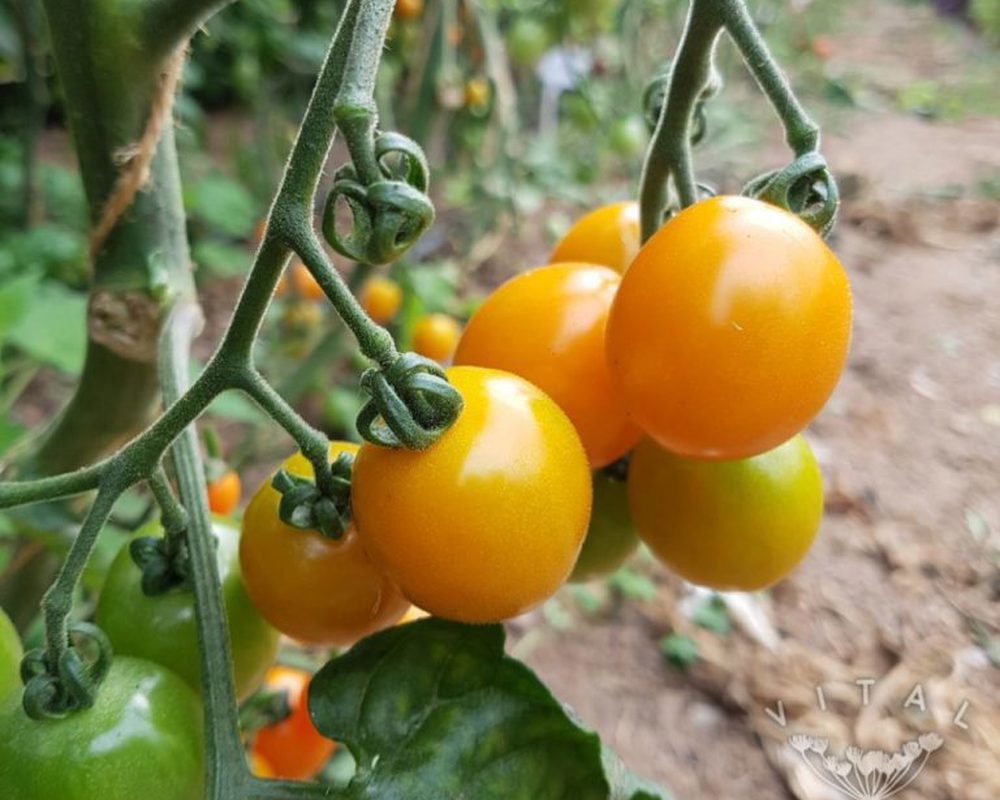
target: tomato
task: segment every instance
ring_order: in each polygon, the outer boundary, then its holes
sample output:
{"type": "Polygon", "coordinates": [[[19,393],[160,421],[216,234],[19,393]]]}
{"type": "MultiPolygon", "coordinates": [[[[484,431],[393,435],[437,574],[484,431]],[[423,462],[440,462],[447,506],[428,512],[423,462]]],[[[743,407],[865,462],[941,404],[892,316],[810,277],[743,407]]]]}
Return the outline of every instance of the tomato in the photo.
{"type": "Polygon", "coordinates": [[[412,21],[418,19],[422,15],[424,5],[422,0],[395,0],[394,16],[398,19],[405,21],[412,21]]]}
{"type": "MultiPolygon", "coordinates": [[[[373,632],[392,625],[403,615],[409,605],[394,584],[370,560],[355,529],[351,526],[339,540],[324,537],[317,531],[296,529],[281,521],[277,513],[281,497],[268,480],[257,491],[244,513],[240,557],[248,592],[254,603],[264,616],[283,633],[304,642],[345,646],[373,632]]],[[[312,465],[299,453],[284,462],[283,467],[292,474],[312,478],[312,465]]],[[[329,448],[331,461],[341,453],[357,453],[357,445],[334,441],[329,448]]]]}
{"type": "Polygon", "coordinates": [[[300,261],[296,261],[292,266],[290,275],[292,284],[300,296],[306,299],[316,301],[324,299],[326,295],[321,286],[306,266],[300,261]]]}
{"type": "Polygon", "coordinates": [[[640,536],[660,560],[688,581],[720,590],[759,590],[780,581],[803,559],[815,537],[823,512],[823,486],[818,466],[804,437],[797,436],[777,448],[751,458],[726,461],[690,460],[667,452],[650,440],[644,440],[633,453],[628,480],[629,505],[640,536]]]}
{"type": "Polygon", "coordinates": [[[451,359],[461,334],[461,327],[455,319],[445,314],[433,313],[420,318],[415,324],[412,336],[412,346],[414,351],[421,355],[444,364],[451,359]]]}
{"type": "Polygon", "coordinates": [[[570,577],[573,582],[587,581],[605,576],[618,569],[638,547],[639,540],[629,512],[626,482],[598,471],[593,477],[593,507],[590,523],[583,546],[570,577]]]}
{"type": "MultiPolygon", "coordinates": [[[[307,697],[310,675],[302,670],[278,666],[267,672],[266,687],[271,691],[286,691],[291,713],[286,719],[258,731],[251,746],[251,758],[261,760],[272,772],[273,777],[297,780],[304,780],[314,777],[325,764],[336,748],[335,742],[324,737],[316,730],[309,715],[307,697]]],[[[256,772],[261,777],[269,777],[256,772]]]]}
{"type": "Polygon", "coordinates": [[[523,613],[548,598],[567,579],[581,547],[590,512],[591,482],[586,456],[575,430],[557,405],[533,385],[516,376],[496,370],[473,367],[455,367],[448,370],[447,377],[464,398],[464,407],[456,422],[426,451],[405,451],[364,444],[356,459],[352,484],[352,503],[357,530],[373,558],[387,571],[410,601],[433,615],[466,622],[492,622],[523,613]]]}
{"type": "Polygon", "coordinates": [[[843,268],[818,235],[796,216],[761,201],[740,197],[718,197],[700,202],[678,214],[648,241],[625,274],[609,316],[606,342],[611,376],[632,419],[667,450],[689,457],[734,459],[770,450],[800,431],[820,410],[840,377],[849,345],[851,326],[851,293],[843,268]]]}
{"type": "Polygon", "coordinates": [[[377,323],[384,324],[390,321],[399,310],[403,298],[402,290],[396,282],[388,278],[380,276],[373,276],[364,283],[359,294],[359,301],[366,313],[377,323]]]}
{"type": "Polygon", "coordinates": [[[626,201],[603,206],[589,213],[577,221],[557,244],[550,257],[550,262],[582,262],[607,266],[623,274],[639,250],[641,239],[639,209],[636,202],[626,201]]]}
{"type": "Polygon", "coordinates": [[[208,503],[212,512],[226,517],[235,510],[239,503],[241,496],[241,482],[237,471],[230,469],[224,472],[217,478],[209,482],[207,486],[208,503]]]}
{"type": "Polygon", "coordinates": [[[248,763],[251,773],[255,776],[261,778],[276,778],[277,774],[267,761],[261,756],[252,752],[248,756],[248,763]]]}
{"type": "Polygon", "coordinates": [[[615,119],[611,124],[608,134],[608,145],[614,153],[624,156],[636,156],[643,152],[648,142],[649,134],[645,122],[642,117],[635,115],[615,119]]]}
{"type": "Polygon", "coordinates": [[[513,64],[520,67],[529,68],[535,66],[550,45],[550,34],[546,25],[533,17],[521,14],[516,17],[506,36],[506,47],[509,58],[513,64]]]}
{"type": "Polygon", "coordinates": [[[19,692],[22,685],[20,677],[20,663],[23,656],[23,651],[20,639],[14,626],[4,611],[0,607],[0,699],[10,693],[19,692]]]}
{"type": "MultiPolygon", "coordinates": [[[[141,587],[141,571],[133,562],[127,544],[117,555],[106,576],[95,613],[95,620],[111,641],[115,653],[143,658],[171,669],[200,693],[200,666],[196,616],[192,592],[182,586],[151,598],[144,594],[141,587]]],[[[278,634],[258,613],[251,602],[240,574],[238,531],[230,525],[217,521],[212,525],[217,544],[218,565],[232,653],[236,691],[239,698],[245,698],[260,685],[268,668],[274,662],[278,648],[278,634]]]]}
{"type": "Polygon", "coordinates": [[[491,90],[490,84],[486,79],[479,77],[474,77],[466,81],[464,88],[464,98],[466,106],[472,109],[482,109],[488,106],[490,100],[491,90]]]}
{"type": "Polygon", "coordinates": [[[519,274],[492,293],[470,318],[455,353],[455,363],[496,368],[516,374],[535,384],[558,404],[574,424],[594,469],[621,458],[640,439],[641,431],[629,421],[611,383],[604,351],[604,334],[608,314],[621,278],[609,268],[588,264],[554,264],[519,274]]]}
{"type": "Polygon", "coordinates": [[[133,800],[148,798],[159,800],[203,800],[202,711],[197,695],[176,674],[152,662],[116,655],[92,707],[61,719],[33,720],[27,717],[17,694],[0,699],[0,785],[4,797],[19,800],[133,800]]]}

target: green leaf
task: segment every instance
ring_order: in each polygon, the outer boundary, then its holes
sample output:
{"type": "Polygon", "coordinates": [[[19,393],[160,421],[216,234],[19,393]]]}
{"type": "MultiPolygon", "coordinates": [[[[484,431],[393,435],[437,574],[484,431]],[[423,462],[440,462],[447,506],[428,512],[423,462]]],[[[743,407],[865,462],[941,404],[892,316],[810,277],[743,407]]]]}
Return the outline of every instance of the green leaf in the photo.
{"type": "Polygon", "coordinates": [[[467,797],[479,800],[610,800],[663,800],[667,794],[646,788],[604,756],[598,737],[575,721],[527,667],[504,654],[504,631],[500,625],[473,626],[427,618],[371,636],[325,666],[310,683],[309,706],[313,721],[322,734],[344,743],[357,761],[357,771],[345,791],[346,797],[385,800],[420,800],[447,797],[467,797]]]}
{"type": "Polygon", "coordinates": [[[17,346],[33,358],[68,373],[77,373],[83,362],[86,344],[86,299],[84,295],[70,290],[58,284],[46,282],[38,286],[29,309],[9,333],[5,343],[17,346]]]}
{"type": "Polygon", "coordinates": [[[199,242],[193,247],[193,260],[201,269],[210,274],[219,277],[232,277],[244,275],[248,272],[252,261],[252,257],[245,247],[240,247],[208,240],[199,242]]]}
{"type": "Polygon", "coordinates": [[[2,455],[21,438],[24,432],[24,428],[6,417],[0,417],[0,455],[2,455]]]}
{"type": "Polygon", "coordinates": [[[728,614],[727,606],[724,599],[719,594],[713,594],[697,607],[692,617],[694,624],[723,636],[730,635],[732,624],[728,614]]]}
{"type": "Polygon", "coordinates": [[[6,280],[0,288],[0,339],[5,338],[7,332],[19,322],[27,313],[31,306],[38,281],[37,275],[28,273],[6,280]]]}
{"type": "Polygon", "coordinates": [[[185,203],[190,214],[210,227],[229,237],[241,239],[248,238],[252,232],[259,213],[256,201],[250,192],[240,184],[220,174],[212,174],[190,185],[185,192],[185,203]]]}
{"type": "Polygon", "coordinates": [[[656,597],[657,591],[656,584],[647,576],[623,566],[608,578],[608,583],[611,588],[619,592],[626,598],[634,601],[647,602],[651,601],[656,597]]]}
{"type": "Polygon", "coordinates": [[[696,662],[700,658],[697,643],[683,634],[671,633],[660,640],[659,647],[662,654],[671,664],[682,669],[696,662]]]}

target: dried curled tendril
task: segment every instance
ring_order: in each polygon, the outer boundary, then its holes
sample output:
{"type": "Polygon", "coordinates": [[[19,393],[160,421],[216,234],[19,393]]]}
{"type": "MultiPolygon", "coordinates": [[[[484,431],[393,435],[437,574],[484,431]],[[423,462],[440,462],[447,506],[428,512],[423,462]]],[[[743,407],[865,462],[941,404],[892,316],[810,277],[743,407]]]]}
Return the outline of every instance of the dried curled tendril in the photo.
{"type": "Polygon", "coordinates": [[[345,533],[351,521],[350,502],[351,476],[354,456],[349,453],[340,453],[330,467],[332,491],[325,495],[313,480],[290,473],[283,469],[277,472],[271,482],[272,487],[281,494],[278,513],[281,520],[292,527],[303,530],[317,530],[327,538],[338,539],[345,533]]]}
{"type": "Polygon", "coordinates": [[[89,623],[77,622],[69,626],[70,641],[55,663],[51,663],[46,649],[37,649],[27,652],[21,663],[21,678],[25,685],[23,703],[26,714],[36,720],[62,718],[78,710],[89,708],[94,704],[99,686],[110,668],[112,657],[111,643],[99,628],[89,623]],[[80,653],[86,649],[92,657],[86,660],[80,653]]]}
{"type": "Polygon", "coordinates": [[[423,152],[417,143],[401,134],[389,132],[378,135],[374,142],[374,153],[382,178],[366,186],[360,179],[353,164],[344,165],[336,172],[333,186],[327,198],[322,219],[322,231],[329,244],[342,255],[363,263],[377,265],[395,260],[410,247],[433,222],[434,208],[426,194],[429,182],[429,168],[423,152]],[[352,215],[351,228],[345,235],[338,230],[336,216],[338,202],[343,199],[352,215]]]}
{"type": "Polygon", "coordinates": [[[743,189],[743,194],[772,204],[794,213],[823,236],[827,235],[834,225],[839,202],[839,195],[836,183],[822,155],[814,150],[800,156],[784,168],[764,174],[750,181],[743,189]]]}
{"type": "Polygon", "coordinates": [[[459,415],[463,404],[461,396],[448,382],[442,369],[436,362],[413,353],[402,354],[388,369],[371,368],[362,375],[361,386],[371,398],[359,414],[357,421],[358,432],[369,442],[391,448],[424,449],[434,443],[459,415]]]}

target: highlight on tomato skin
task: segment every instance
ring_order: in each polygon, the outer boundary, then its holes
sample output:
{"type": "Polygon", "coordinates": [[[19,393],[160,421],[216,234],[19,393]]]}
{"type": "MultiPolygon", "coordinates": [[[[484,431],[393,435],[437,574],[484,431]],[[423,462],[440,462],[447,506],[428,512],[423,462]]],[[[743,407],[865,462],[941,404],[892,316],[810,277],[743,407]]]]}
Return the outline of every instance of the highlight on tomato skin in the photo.
{"type": "Polygon", "coordinates": [[[586,263],[555,263],[520,273],[492,292],[469,319],[455,354],[455,364],[495,368],[514,373],[535,384],[558,404],[575,426],[594,470],[620,459],[641,438],[641,430],[631,422],[613,387],[607,364],[604,337],[609,312],[620,283],[620,275],[610,268],[586,263]]]}
{"type": "Polygon", "coordinates": [[[550,255],[549,262],[581,262],[606,266],[623,274],[640,249],[641,241],[640,216],[638,203],[634,201],[622,201],[602,206],[590,212],[575,222],[557,244],[550,255]]]}
{"type": "Polygon", "coordinates": [[[691,459],[667,452],[648,438],[633,451],[628,478],[628,502],[638,533],[659,560],[689,582],[719,590],[753,591],[767,588],[787,576],[805,556],[815,539],[823,513],[823,486],[819,467],[805,439],[800,434],[772,450],[750,458],[724,461],[691,459]]]}
{"type": "Polygon", "coordinates": [[[592,494],[590,471],[583,447],[569,419],[541,390],[521,378],[499,370],[462,366],[447,370],[447,378],[463,397],[464,407],[456,422],[428,450],[405,451],[364,444],[355,460],[352,484],[352,506],[356,527],[368,553],[413,604],[435,616],[470,623],[496,622],[524,613],[550,597],[568,578],[583,542],[591,510],[592,494]]]}
{"type": "Polygon", "coordinates": [[[680,212],[647,241],[624,275],[610,313],[606,334],[606,352],[613,383],[632,420],[668,451],[694,458],[728,459],[748,457],[772,449],[802,430],[823,407],[842,373],[851,339],[852,303],[850,287],[843,267],[815,231],[789,212],[751,198],[722,196],[704,200],[680,212]]]}

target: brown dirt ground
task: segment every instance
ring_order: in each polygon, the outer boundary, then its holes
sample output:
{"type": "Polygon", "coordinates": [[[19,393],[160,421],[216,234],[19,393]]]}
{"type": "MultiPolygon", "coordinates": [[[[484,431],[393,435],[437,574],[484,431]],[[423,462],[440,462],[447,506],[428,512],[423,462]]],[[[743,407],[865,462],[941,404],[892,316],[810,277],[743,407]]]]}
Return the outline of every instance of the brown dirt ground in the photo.
{"type": "MultiPolygon", "coordinates": [[[[845,796],[812,778],[763,709],[784,701],[790,730],[828,736],[837,752],[849,744],[893,750],[922,731],[939,730],[946,743],[914,784],[898,796],[913,800],[997,800],[1000,796],[1000,672],[973,643],[973,624],[1000,636],[1000,204],[976,194],[976,184],[1000,173],[1000,119],[936,123],[894,113],[853,111],[839,120],[823,149],[849,192],[834,246],[850,274],[856,303],[854,341],[848,370],[828,406],[807,432],[827,476],[827,513],[817,545],[797,572],[756,604],[757,625],[738,625],[727,639],[693,627],[681,608],[687,589],[658,567],[637,566],[653,576],[659,591],[650,603],[605,601],[597,615],[585,620],[568,589],[557,601],[572,614],[556,626],[542,613],[512,626],[514,648],[636,771],[662,782],[686,799],[837,800],[845,796]],[[699,643],[702,659],[685,673],[664,665],[656,642],[671,629],[687,633],[699,643]],[[903,712],[902,705],[918,682],[927,693],[927,713],[903,712]],[[856,678],[877,678],[871,705],[863,708],[856,678]],[[831,698],[829,711],[819,711],[813,688],[822,682],[831,698]],[[951,723],[966,699],[968,731],[951,723]]],[[[886,3],[862,3],[871,23],[833,40],[840,59],[878,51],[878,66],[899,80],[933,72],[937,61],[955,66],[955,46],[914,49],[926,41],[931,15],[886,3]]]]}

